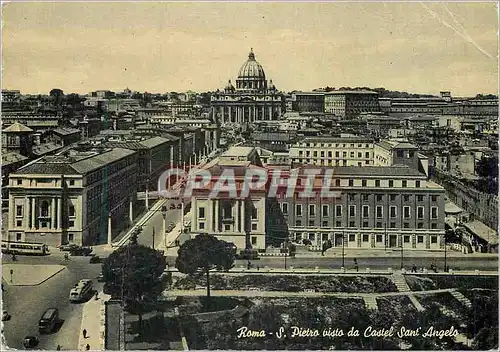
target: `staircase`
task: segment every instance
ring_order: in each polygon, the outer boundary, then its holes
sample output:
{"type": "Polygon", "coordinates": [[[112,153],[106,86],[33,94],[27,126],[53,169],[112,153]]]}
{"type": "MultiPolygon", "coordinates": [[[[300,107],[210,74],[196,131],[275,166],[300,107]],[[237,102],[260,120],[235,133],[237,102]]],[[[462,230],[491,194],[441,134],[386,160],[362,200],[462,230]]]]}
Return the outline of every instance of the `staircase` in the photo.
{"type": "Polygon", "coordinates": [[[417,311],[421,312],[425,310],[425,309],[417,299],[414,295],[410,294],[409,293],[408,297],[417,310],[417,311]]]}
{"type": "Polygon", "coordinates": [[[392,273],[392,279],[397,288],[399,292],[411,292],[411,290],[408,285],[403,275],[398,273],[394,273],[393,275],[392,273]]]}
{"type": "Polygon", "coordinates": [[[368,295],[370,296],[364,296],[364,300],[365,306],[368,310],[378,310],[378,307],[376,297],[372,295],[368,295]]]}
{"type": "Polygon", "coordinates": [[[469,299],[467,298],[461,293],[457,291],[451,291],[452,296],[460,302],[469,309],[472,308],[472,305],[469,299]]]}

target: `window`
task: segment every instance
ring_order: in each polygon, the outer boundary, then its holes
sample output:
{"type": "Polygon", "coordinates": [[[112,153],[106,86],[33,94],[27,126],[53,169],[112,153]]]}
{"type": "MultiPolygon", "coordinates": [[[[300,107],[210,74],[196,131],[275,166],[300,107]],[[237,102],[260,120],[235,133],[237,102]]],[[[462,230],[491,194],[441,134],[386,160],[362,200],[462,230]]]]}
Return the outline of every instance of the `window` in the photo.
{"type": "Polygon", "coordinates": [[[49,205],[47,201],[43,201],[41,207],[40,212],[40,216],[43,217],[48,217],[49,215],[49,205]]]}
{"type": "Polygon", "coordinates": [[[258,209],[254,206],[252,206],[252,211],[251,218],[255,220],[256,219],[258,219],[258,209]]]}
{"type": "Polygon", "coordinates": [[[418,237],[417,235],[417,243],[423,243],[424,241],[424,236],[419,235],[418,237]]]}
{"type": "Polygon", "coordinates": [[[405,243],[409,243],[410,241],[410,236],[406,235],[404,236],[403,237],[403,242],[405,243]]]}
{"type": "Polygon", "coordinates": [[[362,158],[362,153],[360,152],[358,152],[358,158],[362,158]]]}
{"type": "Polygon", "coordinates": [[[68,223],[68,227],[74,227],[74,220],[69,220],[68,223]]]}
{"type": "Polygon", "coordinates": [[[376,228],[382,228],[383,226],[382,222],[377,222],[376,224],[376,228]]]}
{"type": "Polygon", "coordinates": [[[393,187],[394,185],[394,181],[393,180],[389,180],[389,187],[393,187]]]}
{"type": "Polygon", "coordinates": [[[69,208],[69,216],[75,216],[75,207],[74,205],[70,205],[69,208]]]}
{"type": "Polygon", "coordinates": [[[437,224],[435,223],[431,223],[431,229],[437,229],[437,224]]]}
{"type": "Polygon", "coordinates": [[[350,205],[349,208],[349,216],[351,217],[355,217],[356,215],[356,209],[355,205],[350,205]]]}
{"type": "Polygon", "coordinates": [[[69,242],[73,242],[74,240],[74,234],[70,233],[69,235],[68,233],[68,238],[69,242]]]}
{"type": "Polygon", "coordinates": [[[392,194],[390,196],[390,201],[396,201],[396,195],[392,194]]]}
{"type": "Polygon", "coordinates": [[[438,217],[438,207],[431,207],[431,218],[433,219],[437,219],[438,217]]]}
{"type": "Polygon", "coordinates": [[[23,215],[22,213],[23,207],[22,205],[17,205],[16,208],[16,216],[19,217],[23,215]]]}
{"type": "Polygon", "coordinates": [[[417,219],[423,219],[424,217],[424,207],[420,206],[418,206],[417,209],[417,219]]]}
{"type": "Polygon", "coordinates": [[[363,219],[364,218],[368,218],[369,216],[369,206],[367,205],[363,205],[362,212],[363,219]]]}
{"type": "Polygon", "coordinates": [[[356,227],[355,222],[356,221],[350,221],[349,223],[349,227],[353,228],[356,227]]]}
{"type": "Polygon", "coordinates": [[[354,158],[355,153],[353,152],[354,151],[350,152],[350,157],[353,158],[354,158]]]}
{"type": "Polygon", "coordinates": [[[281,203],[282,209],[282,213],[285,215],[289,214],[288,213],[288,203],[281,203]]]}
{"type": "Polygon", "coordinates": [[[367,234],[363,234],[362,237],[362,241],[364,242],[368,242],[369,240],[369,235],[367,234]]]}
{"type": "Polygon", "coordinates": [[[75,185],[75,181],[74,180],[70,180],[69,182],[70,186],[74,186],[75,185]]]}
{"type": "MultiPolygon", "coordinates": [[[[200,207],[198,210],[199,212],[198,217],[201,219],[205,219],[205,209],[204,207],[200,207]]],[[[70,208],[71,210],[71,207],[70,208]]]]}
{"type": "Polygon", "coordinates": [[[399,158],[403,158],[404,156],[404,151],[402,150],[398,150],[397,153],[397,157],[399,158]]]}
{"type": "Polygon", "coordinates": [[[309,220],[308,223],[309,228],[310,227],[314,227],[315,225],[315,224],[314,220],[309,220]]]}
{"type": "Polygon", "coordinates": [[[431,242],[432,244],[436,244],[437,242],[437,236],[431,236],[431,242]]]}
{"type": "Polygon", "coordinates": [[[376,237],[376,242],[379,243],[383,242],[383,238],[382,235],[377,234],[376,237]]]}
{"type": "Polygon", "coordinates": [[[403,228],[409,228],[409,223],[408,222],[404,222],[403,224],[403,228]]]}
{"type": "Polygon", "coordinates": [[[302,216],[302,206],[301,204],[297,204],[296,207],[296,216],[302,216]]]}
{"type": "Polygon", "coordinates": [[[390,222],[390,228],[396,228],[396,223],[394,222],[390,222]]]}
{"type": "Polygon", "coordinates": [[[354,183],[353,180],[349,180],[349,187],[353,187],[354,183]]]}
{"type": "Polygon", "coordinates": [[[335,157],[339,158],[338,157],[340,156],[339,151],[336,151],[335,153],[335,157]]]}
{"type": "Polygon", "coordinates": [[[402,182],[402,187],[405,188],[407,187],[407,182],[408,181],[404,180],[402,182]]]}
{"type": "Polygon", "coordinates": [[[328,158],[331,158],[332,156],[332,152],[330,151],[328,151],[328,158]]]}
{"type": "Polygon", "coordinates": [[[17,220],[16,222],[16,226],[19,227],[23,226],[22,225],[22,220],[17,220]]]}
{"type": "Polygon", "coordinates": [[[422,229],[423,228],[423,224],[424,223],[421,222],[417,223],[417,227],[418,229],[422,229]]]}
{"type": "Polygon", "coordinates": [[[224,229],[224,231],[230,231],[231,227],[229,224],[225,224],[224,229]]]}
{"type": "Polygon", "coordinates": [[[323,217],[327,217],[329,214],[329,206],[325,204],[323,205],[322,206],[322,215],[323,217]]]}
{"type": "Polygon", "coordinates": [[[421,195],[417,195],[417,200],[418,202],[422,202],[423,200],[423,196],[421,195]]]}
{"type": "Polygon", "coordinates": [[[252,225],[251,223],[251,227],[252,231],[257,231],[257,224],[253,223],[252,225]]]}
{"type": "Polygon", "coordinates": [[[404,195],[403,197],[405,202],[411,201],[410,200],[410,196],[408,195],[404,195]]]}
{"type": "Polygon", "coordinates": [[[301,220],[296,220],[295,224],[297,227],[301,227],[302,225],[302,224],[301,220]]]}
{"type": "Polygon", "coordinates": [[[338,217],[342,216],[342,205],[336,205],[336,216],[338,217]]]}
{"type": "Polygon", "coordinates": [[[362,183],[362,187],[366,187],[367,185],[367,180],[364,180],[363,178],[362,183]]]}
{"type": "Polygon", "coordinates": [[[404,206],[403,209],[403,217],[406,219],[410,218],[410,207],[408,206],[404,206]]]}
{"type": "Polygon", "coordinates": [[[376,217],[378,218],[382,218],[383,216],[383,207],[381,206],[377,206],[376,209],[376,217]]]}
{"type": "Polygon", "coordinates": [[[369,195],[367,194],[363,194],[362,196],[362,200],[365,201],[369,201],[369,195]]]}
{"type": "Polygon", "coordinates": [[[309,216],[314,217],[315,215],[315,205],[311,204],[310,206],[309,204],[309,216]]]}
{"type": "Polygon", "coordinates": [[[383,201],[383,195],[379,194],[376,195],[376,200],[379,201],[383,201]]]}
{"type": "Polygon", "coordinates": [[[341,221],[336,221],[335,223],[335,227],[341,227],[341,221]]]}
{"type": "Polygon", "coordinates": [[[431,197],[431,201],[434,202],[438,201],[437,200],[437,196],[436,195],[432,195],[431,197]]]}
{"type": "Polygon", "coordinates": [[[369,223],[366,221],[365,220],[362,224],[363,229],[364,228],[368,228],[369,227],[369,223]]]}
{"type": "Polygon", "coordinates": [[[365,152],[365,158],[369,159],[368,158],[370,157],[370,153],[369,152],[365,152]]]}
{"type": "Polygon", "coordinates": [[[309,233],[309,240],[314,241],[316,236],[315,233],[309,233]]]}
{"type": "Polygon", "coordinates": [[[355,235],[353,234],[349,234],[348,238],[349,242],[354,242],[355,240],[355,235]]]}
{"type": "Polygon", "coordinates": [[[340,180],[338,179],[335,180],[335,185],[336,187],[340,187],[340,180]]]}
{"type": "Polygon", "coordinates": [[[199,229],[202,230],[205,228],[205,223],[204,222],[200,222],[199,225],[199,229]]]}
{"type": "Polygon", "coordinates": [[[328,221],[322,221],[322,227],[328,227],[328,221]]]}
{"type": "Polygon", "coordinates": [[[257,244],[257,236],[252,236],[252,244],[257,244]]]}
{"type": "Polygon", "coordinates": [[[17,185],[22,185],[22,180],[21,179],[17,179],[17,185]]]}
{"type": "Polygon", "coordinates": [[[375,180],[375,185],[376,187],[380,187],[380,180],[375,180]]]}
{"type": "Polygon", "coordinates": [[[397,207],[395,206],[390,206],[390,217],[392,218],[396,218],[397,214],[397,207]]]}
{"type": "Polygon", "coordinates": [[[420,187],[420,181],[415,181],[415,187],[418,188],[420,187]]]}
{"type": "Polygon", "coordinates": [[[18,242],[22,240],[22,234],[20,233],[16,233],[16,241],[18,241],[18,242]]]}

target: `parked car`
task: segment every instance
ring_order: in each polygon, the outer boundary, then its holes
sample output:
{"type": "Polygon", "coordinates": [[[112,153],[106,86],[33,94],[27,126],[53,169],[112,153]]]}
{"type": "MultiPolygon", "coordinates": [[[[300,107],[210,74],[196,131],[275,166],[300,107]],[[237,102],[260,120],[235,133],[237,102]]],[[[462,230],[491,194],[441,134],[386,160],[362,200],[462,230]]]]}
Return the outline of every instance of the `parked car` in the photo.
{"type": "Polygon", "coordinates": [[[2,321],[7,321],[11,319],[11,315],[7,313],[9,312],[5,311],[2,311],[2,321]]]}
{"type": "Polygon", "coordinates": [[[177,206],[177,209],[182,209],[182,205],[180,202],[177,206]]]}
{"type": "Polygon", "coordinates": [[[28,349],[33,348],[34,348],[38,345],[39,341],[38,337],[34,336],[26,336],[23,341],[23,346],[28,349]]]}
{"type": "Polygon", "coordinates": [[[98,282],[104,282],[104,277],[102,273],[100,273],[97,278],[96,278],[98,282]]]}
{"type": "Polygon", "coordinates": [[[102,261],[102,260],[99,256],[95,255],[91,257],[89,263],[92,264],[101,263],[102,261]]]}
{"type": "Polygon", "coordinates": [[[73,256],[89,256],[92,252],[93,251],[92,248],[88,247],[75,247],[77,248],[73,248],[70,250],[70,254],[73,256]]]}
{"type": "Polygon", "coordinates": [[[75,248],[78,248],[79,246],[75,244],[64,244],[59,247],[60,251],[70,251],[75,248]]]}
{"type": "Polygon", "coordinates": [[[254,250],[243,250],[239,253],[235,255],[235,259],[244,260],[255,260],[259,259],[258,251],[254,250]]]}
{"type": "Polygon", "coordinates": [[[176,209],[176,205],[175,204],[171,204],[170,207],[171,211],[173,209],[176,209]]]}

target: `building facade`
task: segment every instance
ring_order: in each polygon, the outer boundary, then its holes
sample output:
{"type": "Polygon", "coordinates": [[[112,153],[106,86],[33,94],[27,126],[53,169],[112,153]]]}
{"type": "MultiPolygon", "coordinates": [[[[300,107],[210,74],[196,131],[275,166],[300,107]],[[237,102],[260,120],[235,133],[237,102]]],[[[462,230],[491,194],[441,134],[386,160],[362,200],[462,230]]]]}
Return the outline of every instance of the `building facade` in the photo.
{"type": "Polygon", "coordinates": [[[324,112],[325,106],[325,92],[296,92],[292,94],[292,110],[299,112],[324,112]]]}
{"type": "Polygon", "coordinates": [[[221,124],[232,123],[250,123],[255,121],[270,120],[277,120],[281,115],[284,110],[284,100],[283,96],[276,88],[270,79],[268,83],[263,67],[256,60],[252,49],[247,60],[240,68],[235,88],[230,80],[222,92],[217,90],[211,97],[212,114],[215,120],[221,124]]]}
{"type": "Polygon", "coordinates": [[[377,92],[369,91],[332,91],[330,92],[325,92],[324,100],[325,104],[325,113],[333,114],[340,117],[347,118],[354,117],[362,113],[371,112],[380,112],[380,107],[377,92]]]}
{"type": "Polygon", "coordinates": [[[81,152],[71,151],[63,155],[56,155],[36,160],[20,168],[9,176],[9,204],[7,240],[44,243],[50,246],[56,246],[66,243],[73,243],[81,245],[91,245],[105,243],[131,222],[131,209],[137,189],[137,160],[135,151],[118,148],[81,152]]]}

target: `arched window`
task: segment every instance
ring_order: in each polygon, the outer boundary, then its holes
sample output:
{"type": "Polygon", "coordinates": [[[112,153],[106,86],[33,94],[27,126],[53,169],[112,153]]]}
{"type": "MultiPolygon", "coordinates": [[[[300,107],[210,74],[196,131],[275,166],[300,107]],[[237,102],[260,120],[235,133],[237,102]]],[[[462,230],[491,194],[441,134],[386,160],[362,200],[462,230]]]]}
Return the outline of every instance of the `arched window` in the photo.
{"type": "Polygon", "coordinates": [[[42,201],[40,212],[40,216],[43,217],[48,217],[49,215],[49,205],[48,201],[42,201]]]}

